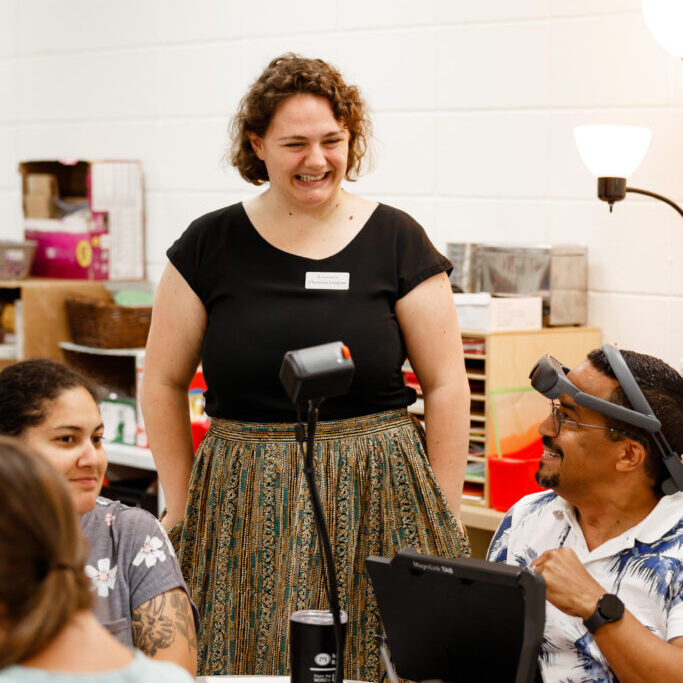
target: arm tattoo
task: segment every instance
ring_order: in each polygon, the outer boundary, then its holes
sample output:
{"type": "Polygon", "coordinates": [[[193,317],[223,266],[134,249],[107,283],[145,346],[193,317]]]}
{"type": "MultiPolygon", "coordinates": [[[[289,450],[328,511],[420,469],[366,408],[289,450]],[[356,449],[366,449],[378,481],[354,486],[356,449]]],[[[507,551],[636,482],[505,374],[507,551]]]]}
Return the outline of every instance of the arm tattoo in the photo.
{"type": "Polygon", "coordinates": [[[194,618],[188,597],[181,589],[170,592],[171,601],[171,605],[173,609],[173,618],[176,630],[185,640],[190,651],[196,653],[197,647],[197,636],[195,626],[194,618]]]}
{"type": "Polygon", "coordinates": [[[147,655],[154,658],[161,650],[169,648],[176,640],[177,635],[184,639],[189,650],[194,653],[197,647],[194,621],[187,596],[182,589],[174,589],[165,593],[161,593],[133,610],[131,617],[132,634],[134,645],[147,655]]]}
{"type": "Polygon", "coordinates": [[[166,594],[163,593],[142,604],[132,612],[131,621],[133,640],[134,644],[148,656],[154,657],[160,649],[168,648],[175,639],[175,635],[172,622],[165,614],[166,602],[166,594]]]}

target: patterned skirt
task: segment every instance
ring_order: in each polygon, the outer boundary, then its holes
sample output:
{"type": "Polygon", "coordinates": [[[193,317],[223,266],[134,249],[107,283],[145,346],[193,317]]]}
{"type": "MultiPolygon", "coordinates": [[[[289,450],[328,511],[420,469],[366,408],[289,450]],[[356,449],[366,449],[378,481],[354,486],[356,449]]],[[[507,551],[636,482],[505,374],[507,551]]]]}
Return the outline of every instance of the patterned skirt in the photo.
{"type": "MultiPolygon", "coordinates": [[[[307,484],[291,424],[248,423],[214,419],[196,455],[185,520],[170,531],[192,598],[199,610],[201,622],[198,646],[198,674],[285,675],[288,671],[288,614],[301,609],[327,609],[318,541],[307,484]]],[[[437,485],[425,453],[423,431],[405,410],[395,410],[362,417],[318,423],[314,467],[334,553],[341,606],[349,615],[345,656],[345,679],[379,681],[380,663],[376,638],[382,631],[377,606],[363,560],[369,555],[390,557],[406,546],[444,557],[468,556],[469,544],[437,485]]]]}

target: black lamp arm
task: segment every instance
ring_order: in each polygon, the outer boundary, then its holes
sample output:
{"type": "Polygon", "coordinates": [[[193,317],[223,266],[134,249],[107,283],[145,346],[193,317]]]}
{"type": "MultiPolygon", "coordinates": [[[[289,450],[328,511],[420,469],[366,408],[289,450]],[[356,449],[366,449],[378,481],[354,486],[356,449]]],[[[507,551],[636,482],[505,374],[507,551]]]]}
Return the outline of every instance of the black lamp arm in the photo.
{"type": "Polygon", "coordinates": [[[658,199],[668,204],[672,207],[683,217],[683,209],[674,202],[666,197],[662,195],[649,191],[641,189],[630,187],[626,187],[626,192],[635,193],[639,194],[644,195],[658,199]]]}
{"type": "Polygon", "coordinates": [[[664,196],[650,191],[626,186],[626,179],[621,177],[606,177],[598,177],[597,190],[598,198],[608,203],[611,214],[614,203],[624,199],[627,192],[639,194],[651,197],[662,201],[668,204],[673,208],[683,217],[683,209],[671,200],[664,196]]]}

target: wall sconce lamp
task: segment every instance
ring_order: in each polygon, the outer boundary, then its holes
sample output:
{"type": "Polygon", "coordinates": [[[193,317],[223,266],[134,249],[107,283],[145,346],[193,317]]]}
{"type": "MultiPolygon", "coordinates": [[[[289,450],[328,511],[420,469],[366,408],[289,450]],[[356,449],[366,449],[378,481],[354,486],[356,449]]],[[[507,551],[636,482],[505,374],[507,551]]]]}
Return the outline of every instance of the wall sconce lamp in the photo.
{"type": "Polygon", "coordinates": [[[642,12],[646,25],[656,40],[664,49],[678,57],[683,59],[683,2],[679,0],[642,0],[642,12]]]}
{"type": "Polygon", "coordinates": [[[643,127],[620,125],[587,125],[576,127],[574,131],[576,143],[582,160],[593,174],[598,178],[598,198],[609,203],[611,213],[614,202],[624,199],[627,192],[641,194],[658,199],[670,205],[683,217],[683,209],[670,199],[656,193],[626,186],[626,178],[632,174],[641,163],[649,146],[652,131],[643,127]]]}

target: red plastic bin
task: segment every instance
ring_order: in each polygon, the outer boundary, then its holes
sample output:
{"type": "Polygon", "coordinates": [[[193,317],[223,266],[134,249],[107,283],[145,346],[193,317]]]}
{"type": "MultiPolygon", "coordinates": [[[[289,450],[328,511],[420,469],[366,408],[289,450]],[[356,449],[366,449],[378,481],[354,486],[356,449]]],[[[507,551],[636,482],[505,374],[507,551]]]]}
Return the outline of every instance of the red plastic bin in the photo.
{"type": "Polygon", "coordinates": [[[197,422],[192,422],[191,425],[193,443],[193,447],[195,451],[196,451],[205,435],[208,431],[210,424],[208,420],[207,421],[197,422]]]}
{"type": "Polygon", "coordinates": [[[515,503],[524,496],[544,489],[538,485],[535,479],[543,449],[540,439],[518,451],[499,457],[492,455],[488,455],[489,493],[489,503],[491,507],[499,511],[505,512],[515,503]]]}

